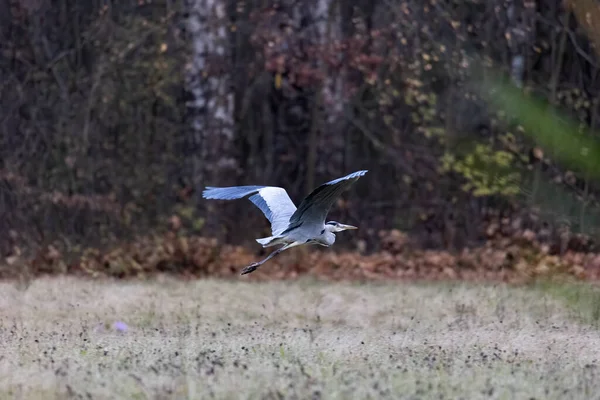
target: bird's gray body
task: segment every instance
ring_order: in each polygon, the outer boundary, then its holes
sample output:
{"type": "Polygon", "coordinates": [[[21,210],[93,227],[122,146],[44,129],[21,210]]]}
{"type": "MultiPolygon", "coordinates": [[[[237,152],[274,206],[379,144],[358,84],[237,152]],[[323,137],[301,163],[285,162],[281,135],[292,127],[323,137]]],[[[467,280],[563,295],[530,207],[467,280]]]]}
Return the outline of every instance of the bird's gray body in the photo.
{"type": "Polygon", "coordinates": [[[352,173],[348,175],[323,184],[315,189],[296,207],[283,188],[270,186],[206,187],[202,196],[207,199],[233,200],[247,197],[251,201],[259,208],[271,223],[272,236],[255,240],[264,247],[268,247],[280,244],[285,245],[259,263],[255,263],[244,270],[243,274],[251,272],[267,260],[285,249],[306,244],[317,244],[328,247],[334,244],[336,237],[334,233],[349,229],[357,229],[355,227],[338,223],[334,221],[324,222],[331,207],[340,195],[368,171],[364,170],[352,173]]]}
{"type": "Polygon", "coordinates": [[[281,235],[258,239],[255,239],[264,247],[268,247],[280,244],[286,244],[297,243],[297,245],[306,244],[317,244],[329,247],[334,244],[336,237],[332,230],[333,225],[321,224],[314,226],[310,225],[306,226],[291,227],[289,231],[284,231],[281,235]]]}

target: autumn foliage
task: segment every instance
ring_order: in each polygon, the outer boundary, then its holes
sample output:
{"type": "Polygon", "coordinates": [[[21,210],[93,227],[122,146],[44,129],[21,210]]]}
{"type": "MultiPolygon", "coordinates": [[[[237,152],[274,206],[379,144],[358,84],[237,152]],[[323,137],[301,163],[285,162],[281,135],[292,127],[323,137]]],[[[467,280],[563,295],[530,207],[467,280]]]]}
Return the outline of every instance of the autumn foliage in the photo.
{"type": "MultiPolygon", "coordinates": [[[[295,278],[301,276],[310,276],[320,279],[337,280],[445,280],[490,281],[524,283],[541,278],[562,278],[596,280],[600,278],[600,255],[585,250],[586,238],[576,238],[567,243],[568,248],[560,258],[554,249],[537,241],[535,233],[529,230],[515,232],[511,238],[494,232],[484,246],[459,252],[417,249],[408,236],[397,230],[379,232],[382,249],[374,254],[366,254],[360,247],[352,251],[335,252],[330,250],[298,249],[282,254],[245,279],[255,280],[295,278]]],[[[261,256],[245,247],[225,244],[213,238],[183,236],[170,232],[164,235],[148,236],[105,251],[87,249],[79,258],[69,261],[52,245],[39,251],[33,259],[25,261],[13,256],[6,260],[6,267],[0,270],[0,279],[30,279],[40,275],[73,274],[90,278],[147,279],[163,273],[185,278],[219,277],[239,279],[240,270],[261,256]]]]}

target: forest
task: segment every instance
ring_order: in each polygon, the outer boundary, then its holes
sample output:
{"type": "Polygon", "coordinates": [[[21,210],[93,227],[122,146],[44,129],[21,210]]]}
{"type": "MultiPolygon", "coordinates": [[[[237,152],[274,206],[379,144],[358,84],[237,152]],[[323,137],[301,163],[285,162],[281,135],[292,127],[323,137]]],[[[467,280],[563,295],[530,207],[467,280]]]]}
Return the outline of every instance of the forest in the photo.
{"type": "Polygon", "coordinates": [[[0,258],[0,278],[29,278],[42,274],[69,273],[95,276],[144,277],[160,271],[182,276],[232,276],[263,251],[253,240],[268,235],[268,221],[248,202],[208,202],[200,197],[204,186],[271,185],[284,187],[296,203],[319,184],[364,168],[370,172],[333,207],[330,218],[360,227],[326,250],[298,249],[274,259],[255,279],[291,277],[307,273],[334,279],[443,278],[521,280],[553,273],[596,280],[600,270],[596,239],[600,221],[597,133],[600,123],[600,7],[595,0],[453,0],[350,0],[134,0],[116,2],[68,0],[0,0],[0,258]],[[495,73],[506,78],[512,91],[490,87],[495,73]],[[572,128],[565,137],[550,134],[567,120],[572,128]],[[531,95],[544,103],[536,109],[525,101],[531,95]]]}

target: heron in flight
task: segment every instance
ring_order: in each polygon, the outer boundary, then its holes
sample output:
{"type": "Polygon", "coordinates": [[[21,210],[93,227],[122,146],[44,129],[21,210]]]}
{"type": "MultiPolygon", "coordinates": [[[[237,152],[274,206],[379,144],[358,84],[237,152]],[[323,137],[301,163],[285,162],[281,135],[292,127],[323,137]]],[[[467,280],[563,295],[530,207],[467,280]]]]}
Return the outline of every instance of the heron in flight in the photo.
{"type": "Polygon", "coordinates": [[[265,248],[281,244],[283,245],[263,260],[252,264],[242,270],[241,275],[251,273],[268,260],[285,250],[294,247],[307,244],[316,244],[327,247],[331,246],[336,240],[335,232],[358,228],[351,225],[347,225],[334,221],[324,222],[330,209],[339,196],[362,176],[366,174],[368,170],[361,170],[323,184],[318,187],[305,197],[297,209],[284,188],[279,187],[265,186],[208,187],[202,192],[205,199],[233,200],[247,197],[256,206],[260,209],[271,224],[272,236],[255,240],[265,248]]]}

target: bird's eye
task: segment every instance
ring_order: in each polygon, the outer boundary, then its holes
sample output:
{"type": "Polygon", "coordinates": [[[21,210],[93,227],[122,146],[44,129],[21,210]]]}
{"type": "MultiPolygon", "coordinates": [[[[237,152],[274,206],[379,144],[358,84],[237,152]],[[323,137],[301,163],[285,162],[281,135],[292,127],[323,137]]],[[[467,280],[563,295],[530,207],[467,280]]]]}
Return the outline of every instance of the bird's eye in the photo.
{"type": "Polygon", "coordinates": [[[324,228],[321,232],[321,234],[324,234],[325,230],[324,228]]]}

